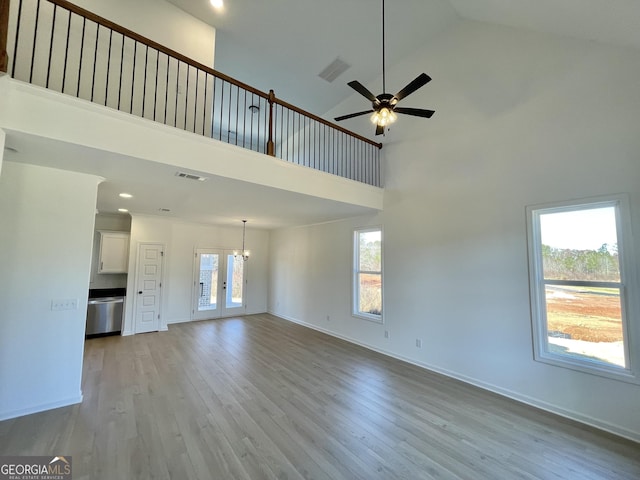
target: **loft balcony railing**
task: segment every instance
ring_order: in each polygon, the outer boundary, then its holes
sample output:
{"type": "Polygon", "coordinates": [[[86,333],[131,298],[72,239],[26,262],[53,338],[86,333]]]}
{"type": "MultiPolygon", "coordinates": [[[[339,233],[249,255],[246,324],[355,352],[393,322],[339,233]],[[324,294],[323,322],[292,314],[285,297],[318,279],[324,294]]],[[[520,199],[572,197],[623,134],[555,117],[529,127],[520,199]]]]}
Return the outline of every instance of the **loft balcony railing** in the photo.
{"type": "Polygon", "coordinates": [[[262,153],[287,161],[375,186],[381,186],[380,144],[352,132],[277,98],[273,91],[266,93],[228,76],[136,33],[64,0],[0,0],[0,72],[9,73],[13,78],[67,94],[151,120],[262,153]]]}

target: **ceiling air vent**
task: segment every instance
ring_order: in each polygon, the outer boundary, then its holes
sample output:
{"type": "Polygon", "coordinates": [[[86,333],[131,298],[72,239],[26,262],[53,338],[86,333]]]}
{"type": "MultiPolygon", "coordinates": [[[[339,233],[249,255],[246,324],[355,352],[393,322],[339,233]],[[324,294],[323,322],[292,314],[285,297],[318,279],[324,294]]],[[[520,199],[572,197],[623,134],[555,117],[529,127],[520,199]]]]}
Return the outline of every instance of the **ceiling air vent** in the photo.
{"type": "Polygon", "coordinates": [[[330,83],[336,79],[351,66],[338,57],[334,61],[329,64],[323,71],[318,74],[318,76],[330,83]]]}
{"type": "Polygon", "coordinates": [[[196,175],[178,171],[175,175],[178,177],[191,180],[195,180],[203,182],[207,180],[207,178],[196,175]]]}

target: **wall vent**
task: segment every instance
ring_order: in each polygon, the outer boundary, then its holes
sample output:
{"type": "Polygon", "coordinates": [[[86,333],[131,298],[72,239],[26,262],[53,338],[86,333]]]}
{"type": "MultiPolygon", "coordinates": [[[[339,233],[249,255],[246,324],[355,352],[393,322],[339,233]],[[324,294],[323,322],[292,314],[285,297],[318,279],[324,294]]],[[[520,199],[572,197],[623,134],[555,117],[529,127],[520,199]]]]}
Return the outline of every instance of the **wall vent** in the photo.
{"type": "Polygon", "coordinates": [[[351,66],[338,57],[317,75],[330,83],[336,79],[351,66]]]}
{"type": "Polygon", "coordinates": [[[203,182],[207,180],[207,177],[203,177],[196,175],[178,171],[175,175],[178,177],[191,180],[195,180],[203,182]]]}

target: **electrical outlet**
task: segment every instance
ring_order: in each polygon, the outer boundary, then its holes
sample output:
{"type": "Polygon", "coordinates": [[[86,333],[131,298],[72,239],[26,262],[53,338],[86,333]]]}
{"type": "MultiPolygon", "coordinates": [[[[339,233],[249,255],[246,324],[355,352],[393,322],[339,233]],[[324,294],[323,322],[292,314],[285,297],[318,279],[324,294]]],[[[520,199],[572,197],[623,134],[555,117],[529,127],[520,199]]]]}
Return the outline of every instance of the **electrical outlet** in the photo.
{"type": "Polygon", "coordinates": [[[77,310],[78,306],[78,299],[55,299],[51,301],[51,311],[73,310],[77,310]]]}
{"type": "Polygon", "coordinates": [[[384,333],[384,337],[385,339],[389,339],[390,337],[389,331],[387,330],[385,330],[384,333]]]}
{"type": "Polygon", "coordinates": [[[422,340],[417,338],[415,343],[417,348],[422,348],[422,340]]]}

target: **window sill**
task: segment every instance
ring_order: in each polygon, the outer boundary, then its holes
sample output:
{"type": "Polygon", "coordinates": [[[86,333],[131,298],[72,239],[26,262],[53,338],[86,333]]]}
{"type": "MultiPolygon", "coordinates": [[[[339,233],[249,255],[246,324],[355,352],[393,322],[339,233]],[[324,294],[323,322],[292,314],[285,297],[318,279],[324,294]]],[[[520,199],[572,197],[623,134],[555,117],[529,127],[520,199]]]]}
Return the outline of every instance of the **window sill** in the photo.
{"type": "Polygon", "coordinates": [[[384,324],[383,317],[380,315],[369,315],[361,313],[352,313],[352,316],[356,318],[361,319],[375,323],[380,324],[384,324]]]}
{"type": "Polygon", "coordinates": [[[610,366],[596,361],[591,362],[587,360],[574,359],[546,352],[541,353],[543,354],[536,355],[534,359],[539,362],[555,366],[569,369],[592,375],[633,384],[640,385],[640,378],[630,370],[625,369],[621,367],[610,366]]]}

